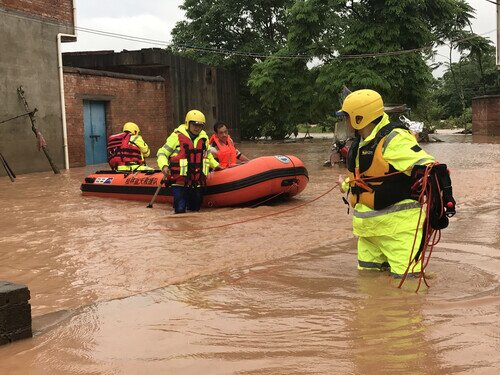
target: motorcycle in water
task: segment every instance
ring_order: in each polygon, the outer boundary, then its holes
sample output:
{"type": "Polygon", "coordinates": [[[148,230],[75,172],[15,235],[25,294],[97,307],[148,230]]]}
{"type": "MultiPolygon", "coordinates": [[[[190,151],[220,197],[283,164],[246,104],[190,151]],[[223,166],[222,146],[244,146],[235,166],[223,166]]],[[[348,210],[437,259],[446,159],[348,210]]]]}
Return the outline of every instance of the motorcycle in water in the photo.
{"type": "MultiPolygon", "coordinates": [[[[331,148],[331,152],[329,160],[325,161],[323,165],[327,167],[333,167],[335,164],[344,165],[346,164],[347,156],[350,147],[352,143],[355,138],[353,137],[348,138],[344,139],[338,137],[334,134],[333,142],[331,148]]],[[[429,141],[427,133],[424,130],[424,126],[423,122],[413,121],[409,119],[402,114],[399,118],[399,122],[405,125],[415,136],[419,141],[423,142],[427,142],[429,141]]]]}
{"type": "Polygon", "coordinates": [[[347,156],[349,148],[355,138],[340,139],[334,135],[334,140],[331,147],[331,152],[329,160],[324,162],[324,166],[333,167],[335,164],[344,165],[346,164],[347,156]]]}

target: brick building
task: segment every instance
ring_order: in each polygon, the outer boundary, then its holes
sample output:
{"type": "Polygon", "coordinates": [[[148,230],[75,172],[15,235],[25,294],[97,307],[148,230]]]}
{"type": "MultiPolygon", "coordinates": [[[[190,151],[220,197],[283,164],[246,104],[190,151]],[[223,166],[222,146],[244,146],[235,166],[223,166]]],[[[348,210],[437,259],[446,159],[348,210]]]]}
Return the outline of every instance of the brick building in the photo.
{"type": "Polygon", "coordinates": [[[500,136],[500,95],[490,95],[486,96],[476,97],[472,99],[472,130],[473,134],[482,135],[500,136]]]}
{"type": "MultiPolygon", "coordinates": [[[[65,130],[63,124],[62,97],[61,95],[62,67],[60,63],[60,42],[74,41],[74,9],[72,0],[0,0],[0,23],[1,27],[0,40],[0,76],[2,80],[0,87],[0,131],[0,151],[16,174],[50,170],[50,165],[42,152],[38,151],[36,139],[31,129],[31,122],[27,116],[11,119],[27,112],[17,93],[18,86],[23,87],[31,110],[38,108],[35,115],[37,127],[46,140],[51,157],[59,169],[65,167],[65,130]]],[[[7,173],[0,166],[0,177],[7,173]]]]}
{"type": "MultiPolygon", "coordinates": [[[[0,76],[3,80],[0,89],[0,151],[16,174],[50,170],[51,166],[43,153],[39,151],[25,107],[16,91],[22,85],[31,110],[37,109],[35,116],[37,126],[47,142],[47,150],[58,169],[106,162],[106,137],[121,130],[123,122],[132,121],[138,123],[153,153],[162,145],[169,132],[182,122],[187,111],[194,108],[203,111],[207,118],[207,131],[218,118],[231,124],[233,137],[239,140],[239,121],[237,77],[221,69],[196,63],[192,60],[171,54],[161,49],[116,52],[110,51],[68,53],[63,56],[60,51],[61,42],[75,41],[75,8],[72,0],[0,0],[1,47],[0,76]]],[[[6,171],[0,167],[0,176],[6,176],[6,171]]]]}
{"type": "Polygon", "coordinates": [[[218,68],[201,64],[189,59],[173,55],[162,49],[155,48],[136,51],[124,51],[117,53],[113,51],[63,53],[66,107],[70,166],[80,166],[105,162],[105,138],[111,134],[119,132],[124,123],[130,121],[135,122],[140,126],[142,135],[152,150],[152,157],[163,144],[167,136],[175,127],[184,122],[185,113],[192,109],[202,110],[207,119],[207,131],[210,135],[212,126],[216,120],[224,120],[230,124],[232,137],[239,140],[239,120],[237,79],[233,74],[218,68]]]}
{"type": "Polygon", "coordinates": [[[166,104],[165,95],[165,80],[160,77],[151,77],[78,68],[64,67],[64,76],[66,111],[70,167],[81,166],[106,162],[106,140],[109,135],[121,132],[123,124],[130,121],[136,123],[140,126],[142,135],[152,150],[152,154],[164,143],[168,130],[168,124],[167,117],[171,110],[166,104]],[[89,113],[89,109],[93,111],[103,109],[102,124],[88,123],[94,119],[85,117],[89,113]],[[102,147],[97,148],[100,142],[102,147]],[[101,129],[95,128],[102,125],[101,129]],[[102,106],[96,105],[102,102],[102,106]],[[89,125],[94,129],[88,129],[89,125]]]}

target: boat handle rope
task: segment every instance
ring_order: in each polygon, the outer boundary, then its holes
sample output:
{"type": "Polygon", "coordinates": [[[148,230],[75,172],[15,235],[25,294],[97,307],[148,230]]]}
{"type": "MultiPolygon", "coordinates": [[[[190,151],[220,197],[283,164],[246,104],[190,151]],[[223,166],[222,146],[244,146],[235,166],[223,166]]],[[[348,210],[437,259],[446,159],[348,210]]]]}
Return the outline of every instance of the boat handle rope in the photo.
{"type": "Polygon", "coordinates": [[[250,206],[250,208],[255,208],[280,196],[280,195],[287,194],[293,189],[291,188],[297,188],[298,185],[295,181],[294,183],[290,185],[290,186],[287,190],[276,194],[255,204],[250,206]]]}

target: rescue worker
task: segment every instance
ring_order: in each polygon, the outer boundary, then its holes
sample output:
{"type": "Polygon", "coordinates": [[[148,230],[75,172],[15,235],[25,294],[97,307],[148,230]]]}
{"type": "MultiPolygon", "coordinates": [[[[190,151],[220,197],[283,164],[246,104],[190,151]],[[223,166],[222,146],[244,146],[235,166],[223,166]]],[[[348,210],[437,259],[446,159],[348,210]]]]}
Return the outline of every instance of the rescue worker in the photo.
{"type": "Polygon", "coordinates": [[[238,165],[237,161],[243,162],[247,162],[249,159],[238,150],[235,148],[234,143],[229,134],[227,124],[221,121],[219,121],[214,124],[214,133],[210,139],[211,152],[219,163],[221,168],[226,168],[238,165]]]}
{"type": "Polygon", "coordinates": [[[153,170],[153,168],[147,166],[144,159],[150,155],[150,150],[140,134],[140,129],[138,125],[132,122],[128,122],[123,125],[123,129],[122,133],[111,135],[108,139],[107,149],[108,151],[108,162],[112,169],[120,171],[153,170]]]}
{"type": "Polygon", "coordinates": [[[158,165],[166,177],[172,184],[172,190],[174,198],[173,206],[175,213],[183,213],[187,210],[194,211],[199,211],[202,203],[202,194],[210,168],[219,169],[219,164],[209,151],[210,147],[208,137],[203,128],[206,122],[204,114],[197,110],[191,110],[186,114],[185,123],[176,128],[167,139],[165,145],[157,151],[157,159],[158,165]]]}
{"type": "Polygon", "coordinates": [[[426,165],[434,162],[434,158],[422,149],[411,132],[401,124],[391,123],[385,111],[381,94],[367,88],[350,93],[345,99],[337,115],[346,117],[347,122],[358,134],[357,140],[351,145],[347,160],[348,178],[339,177],[343,191],[350,193],[350,203],[353,208],[353,232],[358,238],[358,269],[390,270],[391,276],[402,277],[410,263],[408,276],[420,275],[421,264],[410,258],[415,237],[414,259],[422,240],[422,233],[425,217],[423,212],[420,218],[420,206],[418,202],[410,198],[411,182],[411,168],[416,165],[426,165]],[[364,181],[359,179],[368,178],[364,181]]]}

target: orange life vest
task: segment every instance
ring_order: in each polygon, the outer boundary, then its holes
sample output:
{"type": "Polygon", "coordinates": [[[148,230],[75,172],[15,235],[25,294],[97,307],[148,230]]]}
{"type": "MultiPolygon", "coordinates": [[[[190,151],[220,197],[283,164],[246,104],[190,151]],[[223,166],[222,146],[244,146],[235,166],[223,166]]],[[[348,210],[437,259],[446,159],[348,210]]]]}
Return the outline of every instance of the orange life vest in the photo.
{"type": "Polygon", "coordinates": [[[206,138],[199,138],[197,145],[193,145],[193,140],[180,132],[176,132],[179,140],[179,153],[169,159],[169,166],[171,173],[171,179],[176,184],[193,186],[206,184],[206,172],[204,166],[207,152],[206,149],[206,138]],[[182,164],[184,160],[187,160],[187,169],[185,170],[186,166],[182,164]]]}
{"type": "Polygon", "coordinates": [[[119,166],[142,164],[144,163],[140,149],[137,145],[130,143],[131,133],[127,132],[123,132],[121,133],[109,136],[107,145],[108,157],[108,162],[111,168],[116,168],[119,166]]]}
{"type": "Polygon", "coordinates": [[[227,167],[236,165],[237,151],[231,138],[228,134],[227,144],[221,143],[218,137],[215,134],[210,137],[210,144],[215,143],[218,149],[217,158],[219,163],[222,168],[227,168],[227,167]]]}

